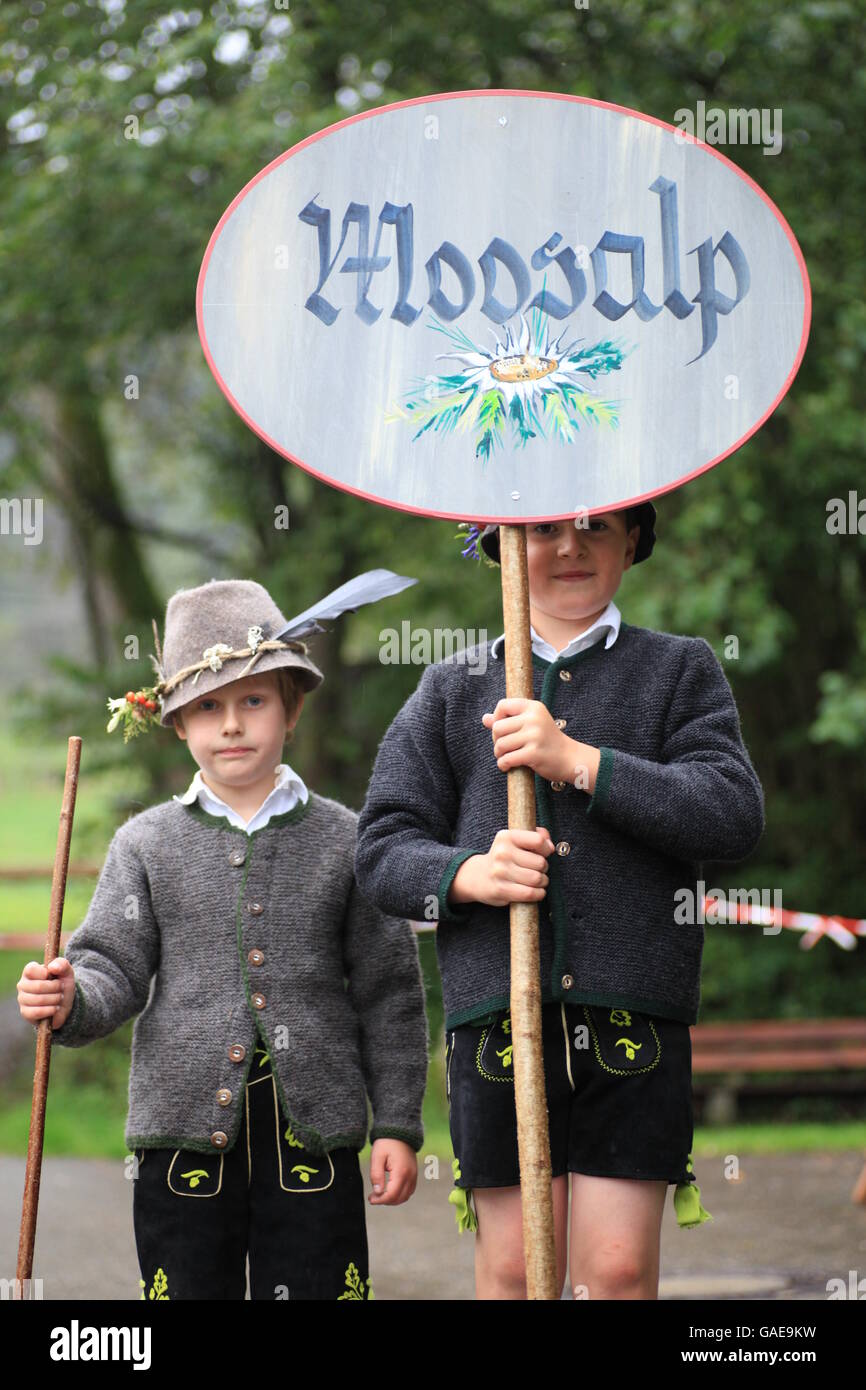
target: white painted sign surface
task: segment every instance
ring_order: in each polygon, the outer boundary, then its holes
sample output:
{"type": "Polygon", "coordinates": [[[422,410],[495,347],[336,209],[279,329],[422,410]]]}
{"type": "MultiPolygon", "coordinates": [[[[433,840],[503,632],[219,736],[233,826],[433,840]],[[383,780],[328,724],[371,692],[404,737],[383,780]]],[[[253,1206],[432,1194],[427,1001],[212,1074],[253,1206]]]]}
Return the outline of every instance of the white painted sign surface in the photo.
{"type": "Polygon", "coordinates": [[[805,349],[810,313],[809,283],[801,252],[779,209],[730,160],[665,124],[626,109],[560,94],[504,91],[433,96],[364,113],[319,132],[270,164],[239,193],[211,237],[201,269],[197,301],[199,332],[209,365],[230,403],[270,446],[325,481],[388,505],[461,520],[529,521],[621,506],[666,492],[728,456],[762,424],[790,386],[805,349]]]}

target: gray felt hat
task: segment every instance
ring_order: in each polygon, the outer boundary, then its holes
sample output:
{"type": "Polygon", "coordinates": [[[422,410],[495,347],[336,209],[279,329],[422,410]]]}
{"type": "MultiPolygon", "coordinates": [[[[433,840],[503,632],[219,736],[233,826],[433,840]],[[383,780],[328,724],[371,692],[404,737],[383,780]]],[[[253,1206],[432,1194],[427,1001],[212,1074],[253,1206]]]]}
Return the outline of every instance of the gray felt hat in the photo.
{"type": "Polygon", "coordinates": [[[304,642],[273,637],[287,628],[287,621],[264,587],[250,580],[212,580],[198,587],[178,591],[168,599],[160,670],[162,701],[161,725],[170,726],[172,712],[192,700],[253,672],[260,673],[283,668],[291,668],[304,692],[313,690],[323,681],[323,675],[307,655],[304,642]]]}
{"type": "MultiPolygon", "coordinates": [[[[637,515],[640,526],[640,534],[632,564],[637,564],[650,556],[656,539],[654,528],[656,517],[656,510],[651,502],[646,502],[630,508],[619,508],[610,510],[633,510],[637,515]]],[[[490,524],[481,531],[480,542],[481,546],[490,559],[500,563],[499,532],[498,524],[490,524]]]]}

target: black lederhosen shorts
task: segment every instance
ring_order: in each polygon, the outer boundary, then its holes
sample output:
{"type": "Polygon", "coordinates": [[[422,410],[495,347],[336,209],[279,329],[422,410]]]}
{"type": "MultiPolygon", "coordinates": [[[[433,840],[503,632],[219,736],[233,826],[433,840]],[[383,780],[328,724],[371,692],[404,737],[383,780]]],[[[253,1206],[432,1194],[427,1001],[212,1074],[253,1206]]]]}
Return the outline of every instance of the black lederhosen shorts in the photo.
{"type": "Polygon", "coordinates": [[[141,1275],[141,1298],[244,1300],[248,1255],[251,1300],[350,1300],[371,1298],[363,1180],[357,1151],[342,1147],[322,1156],[311,1153],[296,1139],[279,1106],[270,1060],[262,1047],[256,1047],[245,1088],[243,1114],[239,1135],[231,1150],[209,1153],[167,1148],[137,1149],[133,1204],[134,1227],[141,1275]]]}
{"type": "MultiPolygon", "coordinates": [[[[550,1002],[542,1006],[542,1037],[549,1126],[552,1177],[571,1172],[604,1177],[687,1182],[693,1134],[690,1031],[687,1024],[626,1009],[550,1002]]],[[[503,1011],[487,1026],[467,1024],[446,1033],[446,1084],[452,1145],[459,1168],[458,1188],[517,1186],[519,1170],[509,1014],[503,1011]]]]}

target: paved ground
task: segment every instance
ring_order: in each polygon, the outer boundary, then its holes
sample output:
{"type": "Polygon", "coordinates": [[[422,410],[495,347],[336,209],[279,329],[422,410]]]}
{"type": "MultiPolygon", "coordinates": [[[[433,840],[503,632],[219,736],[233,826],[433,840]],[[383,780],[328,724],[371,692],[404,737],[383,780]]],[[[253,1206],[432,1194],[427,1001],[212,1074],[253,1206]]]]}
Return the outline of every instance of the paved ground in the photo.
{"type": "MultiPolygon", "coordinates": [[[[715,1219],[692,1231],[677,1227],[670,1188],[663,1224],[661,1298],[666,1299],[827,1299],[827,1279],[866,1278],[866,1206],[853,1207],[849,1195],[865,1158],[861,1152],[748,1157],[741,1160],[739,1182],[726,1180],[722,1160],[697,1160],[696,1173],[705,1206],[715,1219]]],[[[139,1294],[131,1213],[132,1187],[118,1161],[49,1158],[44,1160],[34,1270],[42,1278],[44,1299],[137,1299],[139,1294]]],[[[464,1300],[473,1298],[473,1235],[459,1235],[447,1197],[451,1187],[450,1168],[441,1162],[439,1180],[420,1179],[416,1195],[401,1209],[368,1208],[373,1285],[378,1299],[464,1300]]],[[[24,1165],[23,1159],[0,1155],[0,1278],[14,1276],[24,1165]]]]}

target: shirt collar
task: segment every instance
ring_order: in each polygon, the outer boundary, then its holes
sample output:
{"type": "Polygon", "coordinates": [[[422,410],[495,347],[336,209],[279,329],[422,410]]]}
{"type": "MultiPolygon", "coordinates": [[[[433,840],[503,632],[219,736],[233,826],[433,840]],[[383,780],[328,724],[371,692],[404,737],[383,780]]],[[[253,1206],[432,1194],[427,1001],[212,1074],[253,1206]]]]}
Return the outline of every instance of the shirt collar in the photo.
{"type": "MultiPolygon", "coordinates": [[[[602,614],[587,630],[574,638],[558,653],[530,626],[532,649],[534,653],[548,661],[564,659],[604,639],[606,649],[610,648],[618,638],[621,622],[621,613],[612,599],[602,614]]],[[[496,660],[501,658],[505,638],[503,634],[492,643],[491,654],[496,660]]]]}
{"type": "MultiPolygon", "coordinates": [[[[185,805],[193,804],[198,798],[203,803],[222,810],[230,809],[203,780],[200,769],[198,769],[187,790],[183,795],[173,797],[173,800],[185,805]]],[[[280,790],[294,788],[300,801],[306,802],[309,792],[301,777],[288,765],[283,763],[276,766],[274,790],[264,799],[263,806],[280,790]]]]}

